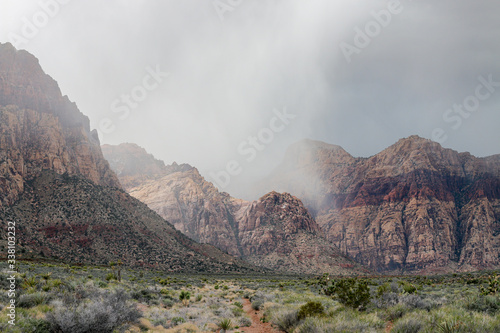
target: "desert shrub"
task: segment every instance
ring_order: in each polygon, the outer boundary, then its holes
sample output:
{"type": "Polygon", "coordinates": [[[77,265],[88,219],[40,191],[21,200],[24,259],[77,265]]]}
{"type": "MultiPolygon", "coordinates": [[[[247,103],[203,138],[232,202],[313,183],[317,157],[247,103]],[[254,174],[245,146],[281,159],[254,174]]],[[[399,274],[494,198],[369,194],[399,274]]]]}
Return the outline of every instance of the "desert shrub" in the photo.
{"type": "Polygon", "coordinates": [[[264,303],[264,300],[262,299],[258,298],[253,300],[252,301],[251,305],[252,309],[256,310],[260,310],[264,303]]]}
{"type": "Polygon", "coordinates": [[[379,286],[378,287],[376,291],[376,296],[377,298],[381,298],[384,294],[388,293],[390,289],[390,285],[389,283],[385,283],[379,286]]]}
{"type": "Polygon", "coordinates": [[[497,294],[500,290],[500,281],[498,276],[496,275],[490,275],[487,282],[486,286],[481,285],[480,287],[480,291],[482,295],[492,295],[497,294]]]}
{"type": "Polygon", "coordinates": [[[157,295],[152,291],[148,289],[143,289],[135,291],[134,291],[131,296],[134,299],[140,302],[146,303],[150,303],[153,299],[155,299],[157,295]]]}
{"type": "Polygon", "coordinates": [[[243,309],[243,304],[240,302],[237,301],[233,303],[233,305],[241,309],[243,309]]]}
{"type": "Polygon", "coordinates": [[[412,284],[406,281],[400,281],[400,284],[403,290],[403,293],[409,294],[413,294],[417,292],[417,288],[412,284]]]}
{"type": "Polygon", "coordinates": [[[191,296],[190,292],[182,290],[179,296],[179,300],[182,301],[183,305],[186,306],[190,303],[189,302],[191,296]]]}
{"type": "Polygon", "coordinates": [[[298,312],[295,310],[284,310],[282,309],[275,312],[271,315],[271,322],[276,325],[282,330],[286,332],[291,332],[291,331],[299,322],[298,316],[298,312]]]}
{"type": "Polygon", "coordinates": [[[24,294],[20,296],[18,302],[17,306],[21,307],[22,308],[29,308],[44,304],[47,304],[50,299],[50,297],[47,293],[37,292],[38,293],[28,294],[24,294]]]}
{"type": "Polygon", "coordinates": [[[399,297],[399,303],[409,308],[416,309],[424,309],[429,311],[433,306],[430,302],[421,298],[420,296],[412,294],[404,294],[399,297]]]}
{"type": "MultiPolygon", "coordinates": [[[[371,301],[373,305],[377,308],[386,308],[398,304],[399,300],[398,294],[395,293],[391,291],[387,292],[385,292],[379,296],[377,291],[377,297],[372,298],[371,301]]],[[[391,289],[386,289],[389,290],[391,289]]]]}
{"type": "MultiPolygon", "coordinates": [[[[49,322],[43,319],[27,318],[22,318],[24,319],[18,321],[17,324],[22,331],[22,332],[37,333],[51,333],[51,327],[49,322]]],[[[3,332],[8,332],[7,328],[6,330],[0,330],[3,332]]]]}
{"type": "Polygon", "coordinates": [[[54,311],[47,314],[47,319],[50,324],[53,331],[61,333],[89,333],[94,332],[111,333],[116,329],[124,328],[127,324],[135,322],[140,318],[141,314],[134,305],[129,302],[129,296],[122,290],[120,289],[113,292],[106,292],[97,297],[76,305],[67,306],[61,302],[56,302],[54,311]]]}
{"type": "Polygon", "coordinates": [[[182,317],[173,317],[171,321],[173,326],[177,326],[178,325],[186,322],[186,320],[182,317]]]}
{"type": "Polygon", "coordinates": [[[402,317],[408,312],[408,308],[401,304],[397,304],[397,305],[387,308],[385,312],[385,317],[384,319],[388,321],[394,321],[402,317]]]}
{"type": "Polygon", "coordinates": [[[117,276],[113,273],[108,273],[105,278],[107,281],[116,280],[117,280],[117,276]]]}
{"type": "Polygon", "coordinates": [[[370,301],[370,291],[368,285],[366,281],[353,278],[343,278],[345,279],[332,280],[330,285],[325,287],[324,290],[325,294],[329,295],[344,305],[352,308],[361,310],[365,309],[370,301]]]}
{"type": "Polygon", "coordinates": [[[496,313],[500,310],[500,298],[496,296],[488,295],[487,296],[480,294],[482,295],[477,295],[473,297],[466,298],[463,304],[464,308],[471,311],[482,312],[488,313],[492,315],[496,313]]]}
{"type": "Polygon", "coordinates": [[[170,308],[175,304],[173,300],[171,299],[165,299],[163,303],[165,307],[170,308]]]}
{"type": "Polygon", "coordinates": [[[455,320],[448,320],[437,324],[436,327],[437,328],[436,332],[449,333],[461,332],[459,330],[462,323],[455,320]]]}
{"type": "Polygon", "coordinates": [[[302,320],[308,317],[320,316],[325,314],[325,311],[323,306],[320,302],[316,302],[310,301],[305,304],[301,306],[297,314],[297,319],[302,320]]]}
{"type": "Polygon", "coordinates": [[[252,322],[250,318],[244,316],[239,319],[239,326],[242,327],[250,327],[252,324],[252,322]]]}
{"type": "Polygon", "coordinates": [[[170,312],[166,310],[158,308],[154,308],[148,313],[148,317],[152,324],[155,326],[161,325],[161,326],[165,327],[169,326],[167,324],[171,317],[170,312]]]}
{"type": "Polygon", "coordinates": [[[231,311],[234,316],[237,317],[241,316],[243,313],[243,309],[237,307],[233,307],[232,309],[231,307],[231,311]]]}
{"type": "Polygon", "coordinates": [[[413,318],[404,318],[399,320],[395,323],[395,324],[391,332],[398,333],[416,333],[420,332],[423,328],[423,324],[420,320],[413,318]]]}
{"type": "Polygon", "coordinates": [[[322,322],[315,318],[307,318],[295,331],[295,332],[300,333],[322,333],[327,332],[327,328],[325,326],[322,322]]]}

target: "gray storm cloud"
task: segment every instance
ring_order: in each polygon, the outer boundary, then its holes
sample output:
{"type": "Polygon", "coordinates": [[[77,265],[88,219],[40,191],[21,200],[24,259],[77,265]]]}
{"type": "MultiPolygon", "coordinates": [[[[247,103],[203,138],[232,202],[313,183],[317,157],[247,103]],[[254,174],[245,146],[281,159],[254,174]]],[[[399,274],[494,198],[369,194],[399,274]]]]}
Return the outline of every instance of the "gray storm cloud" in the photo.
{"type": "Polygon", "coordinates": [[[26,2],[1,0],[0,40],[13,42],[38,57],[44,70],[58,81],[63,93],[68,95],[91,120],[92,126],[100,131],[102,143],[135,142],[166,162],[189,163],[199,168],[207,180],[215,181],[213,175],[228,169],[234,173],[224,190],[245,198],[247,186],[270,172],[279,162],[290,144],[306,137],[340,145],[356,157],[373,155],[401,138],[414,134],[442,141],[444,146],[482,156],[500,153],[500,111],[500,43],[500,4],[496,1],[369,1],[293,0],[147,1],[45,0],[26,2]],[[474,105],[477,86],[490,77],[492,91],[482,89],[482,98],[474,105]],[[276,113],[293,115],[283,121],[276,113]]]}

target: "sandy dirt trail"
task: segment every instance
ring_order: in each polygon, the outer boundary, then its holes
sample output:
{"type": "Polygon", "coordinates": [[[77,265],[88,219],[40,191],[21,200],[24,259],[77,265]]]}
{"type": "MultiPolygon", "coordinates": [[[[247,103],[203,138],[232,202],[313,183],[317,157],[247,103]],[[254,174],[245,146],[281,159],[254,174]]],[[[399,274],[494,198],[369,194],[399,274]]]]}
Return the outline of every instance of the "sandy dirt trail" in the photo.
{"type": "Polygon", "coordinates": [[[282,331],[272,327],[271,323],[264,323],[260,321],[261,315],[260,311],[256,311],[251,308],[251,303],[248,299],[244,299],[244,305],[243,309],[247,315],[251,318],[253,324],[249,327],[243,327],[238,330],[245,333],[282,333],[282,331]]]}

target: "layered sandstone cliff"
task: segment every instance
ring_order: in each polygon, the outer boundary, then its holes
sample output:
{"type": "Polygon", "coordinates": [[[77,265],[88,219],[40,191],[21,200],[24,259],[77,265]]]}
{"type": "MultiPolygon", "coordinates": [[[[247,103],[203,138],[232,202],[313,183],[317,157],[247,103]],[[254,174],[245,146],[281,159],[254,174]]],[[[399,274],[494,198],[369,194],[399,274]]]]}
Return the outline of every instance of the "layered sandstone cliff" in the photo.
{"type": "Polygon", "coordinates": [[[338,249],[325,239],[322,232],[301,201],[291,195],[272,192],[253,202],[232,198],[226,193],[219,192],[212,183],[205,181],[196,168],[185,165],[166,166],[156,169],[158,161],[135,144],[122,144],[118,146],[103,145],[104,155],[110,162],[129,193],[136,198],[145,203],[163,217],[167,219],[179,230],[196,241],[211,244],[232,255],[240,257],[258,266],[286,272],[309,273],[328,272],[334,274],[364,273],[366,271],[340,253],[338,249]],[[124,184],[136,184],[140,185],[130,187],[124,184]]]}
{"type": "Polygon", "coordinates": [[[96,184],[119,187],[119,182],[115,174],[111,170],[107,161],[103,158],[96,132],[90,130],[89,121],[66,96],[62,95],[56,82],[42,71],[37,59],[26,51],[18,51],[10,44],[0,44],[0,199],[0,206],[13,203],[23,191],[25,182],[39,175],[42,170],[53,170],[60,174],[67,173],[71,175],[82,174],[96,184]]]}
{"type": "Polygon", "coordinates": [[[282,165],[259,186],[263,192],[275,187],[295,194],[305,202],[330,241],[359,262],[379,271],[406,271],[417,272],[482,269],[500,266],[500,236],[500,155],[481,158],[447,149],[432,141],[413,136],[402,140],[378,154],[368,158],[353,158],[339,147],[309,140],[298,143],[290,148],[282,165]]]}
{"type": "MultiPolygon", "coordinates": [[[[208,245],[198,244],[179,232],[170,224],[146,206],[123,191],[117,177],[103,157],[97,133],[90,130],[89,121],[66,96],[63,97],[56,82],[43,72],[36,58],[25,51],[17,51],[9,44],[0,44],[0,221],[11,221],[16,223],[17,245],[17,258],[56,259],[69,263],[106,264],[110,261],[120,261],[129,266],[143,266],[170,271],[223,273],[228,272],[250,272],[263,271],[208,245]]],[[[1,229],[0,245],[6,248],[6,229],[1,229]]]]}

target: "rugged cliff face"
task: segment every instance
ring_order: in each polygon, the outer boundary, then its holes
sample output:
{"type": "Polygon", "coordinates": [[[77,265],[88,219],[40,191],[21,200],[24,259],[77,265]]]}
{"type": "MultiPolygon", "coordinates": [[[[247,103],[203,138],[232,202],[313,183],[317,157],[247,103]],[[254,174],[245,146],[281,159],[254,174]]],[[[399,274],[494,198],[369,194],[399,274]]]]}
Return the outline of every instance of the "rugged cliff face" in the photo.
{"type": "Polygon", "coordinates": [[[133,144],[123,144],[118,146],[104,146],[103,150],[105,157],[110,160],[111,165],[119,174],[119,178],[125,184],[142,182],[142,184],[132,187],[125,186],[131,195],[145,203],[163,217],[167,219],[179,230],[196,241],[211,244],[232,255],[238,256],[256,265],[280,271],[300,273],[309,273],[328,272],[334,274],[364,273],[366,271],[340,253],[338,249],[326,240],[319,227],[300,200],[288,194],[270,193],[256,201],[250,202],[233,198],[226,193],[219,192],[212,183],[206,181],[199,173],[197,169],[186,165],[165,166],[156,171],[148,172],[148,165],[158,165],[158,161],[141,148],[133,144]]]}
{"type": "Polygon", "coordinates": [[[406,271],[419,272],[481,269],[499,267],[500,189],[500,155],[479,159],[467,153],[460,153],[445,148],[434,142],[414,136],[402,140],[378,154],[369,158],[354,158],[339,147],[312,141],[303,141],[291,147],[282,165],[259,186],[263,191],[273,188],[292,192],[302,199],[313,214],[330,241],[359,262],[379,271],[406,271]]]}
{"type": "Polygon", "coordinates": [[[8,43],[0,45],[0,199],[0,206],[13,203],[22,192],[26,181],[34,178],[43,170],[53,170],[60,174],[67,173],[71,175],[82,174],[96,184],[119,187],[119,182],[115,174],[111,170],[107,161],[103,158],[96,132],[90,132],[89,121],[66,96],[63,97],[56,82],[42,71],[37,59],[26,51],[18,51],[8,43]]]}
{"type": "Polygon", "coordinates": [[[286,193],[271,192],[254,202],[241,205],[235,214],[235,218],[238,222],[238,231],[240,246],[243,252],[243,258],[256,265],[278,270],[297,273],[305,273],[317,274],[323,272],[338,274],[346,273],[350,270],[359,273],[369,272],[358,265],[342,256],[337,248],[323,237],[322,231],[299,199],[286,193]]]}
{"type": "MultiPolygon", "coordinates": [[[[36,58],[24,51],[17,51],[9,44],[0,44],[0,220],[16,222],[19,258],[54,258],[69,262],[100,264],[121,260],[127,265],[152,267],[169,271],[210,272],[254,272],[258,269],[211,246],[198,244],[185,236],[154,212],[122,190],[118,179],[103,156],[96,132],[91,132],[88,119],[67,98],[62,96],[56,82],[43,73],[36,58]]],[[[0,233],[0,245],[6,246],[5,228],[0,233]]]]}

